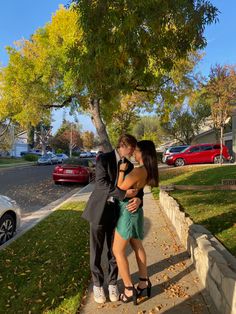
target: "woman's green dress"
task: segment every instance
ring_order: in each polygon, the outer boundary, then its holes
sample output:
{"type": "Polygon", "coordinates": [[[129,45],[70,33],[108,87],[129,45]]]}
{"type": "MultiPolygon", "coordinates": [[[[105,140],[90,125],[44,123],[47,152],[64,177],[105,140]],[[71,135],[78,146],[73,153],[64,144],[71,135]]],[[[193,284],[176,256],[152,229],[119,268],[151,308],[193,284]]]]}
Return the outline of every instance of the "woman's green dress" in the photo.
{"type": "Polygon", "coordinates": [[[128,211],[126,207],[128,203],[129,199],[124,199],[123,201],[119,201],[119,210],[120,208],[119,218],[117,223],[116,230],[120,235],[120,236],[126,240],[133,238],[142,240],[144,236],[144,227],[143,208],[139,208],[136,212],[132,213],[128,211]]]}

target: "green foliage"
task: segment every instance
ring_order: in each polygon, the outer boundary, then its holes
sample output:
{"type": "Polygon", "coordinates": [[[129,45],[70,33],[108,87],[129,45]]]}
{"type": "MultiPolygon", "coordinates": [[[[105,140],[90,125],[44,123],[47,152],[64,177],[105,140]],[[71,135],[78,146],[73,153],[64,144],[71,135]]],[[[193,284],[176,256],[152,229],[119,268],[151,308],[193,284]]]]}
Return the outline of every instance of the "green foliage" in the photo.
{"type": "Polygon", "coordinates": [[[72,155],[74,157],[79,157],[80,155],[80,153],[78,152],[73,152],[72,155]]]}
{"type": "Polygon", "coordinates": [[[120,136],[125,133],[130,133],[134,125],[135,125],[139,118],[138,116],[141,109],[145,107],[147,99],[147,95],[142,93],[135,92],[130,95],[123,95],[120,100],[120,102],[117,106],[116,110],[114,110],[112,116],[110,115],[111,120],[108,125],[108,132],[111,143],[115,147],[120,136]]]}
{"type": "Polygon", "coordinates": [[[138,91],[145,92],[149,102],[144,105],[148,107],[158,98],[166,99],[172,104],[176,99],[176,94],[179,98],[184,97],[180,91],[188,84],[189,75],[195,63],[196,51],[206,46],[203,34],[205,26],[215,21],[217,16],[217,9],[207,1],[168,1],[162,2],[158,0],[141,2],[135,1],[125,1],[84,0],[74,2],[73,9],[60,8],[52,18],[51,22],[36,31],[29,40],[23,40],[14,48],[8,48],[9,58],[9,66],[0,70],[0,119],[10,118],[14,121],[18,121],[23,125],[34,125],[50,118],[51,108],[55,106],[61,107],[65,106],[78,107],[91,115],[101,142],[109,149],[109,142],[103,121],[109,121],[117,109],[120,97],[138,91]]]}
{"type": "Polygon", "coordinates": [[[169,114],[169,121],[165,123],[165,116],[161,124],[165,130],[167,134],[169,134],[172,138],[177,139],[180,143],[184,144],[188,144],[190,145],[193,139],[200,131],[204,124],[205,119],[210,115],[210,107],[206,104],[202,104],[198,103],[191,106],[184,104],[181,106],[176,106],[169,114]]]}
{"type": "Polygon", "coordinates": [[[4,250],[0,251],[0,263],[5,265],[1,272],[1,289],[0,308],[2,313],[55,313],[63,313],[77,314],[85,290],[90,279],[89,258],[89,225],[80,217],[86,203],[77,203],[67,203],[62,207],[14,242],[4,250]],[[69,229],[64,227],[69,225],[69,229]]]}
{"type": "Polygon", "coordinates": [[[29,154],[24,155],[24,159],[27,161],[37,161],[39,157],[38,155],[32,154],[29,153],[29,154]]]}
{"type": "MultiPolygon", "coordinates": [[[[162,1],[156,0],[142,2],[136,1],[88,0],[77,0],[77,10],[80,14],[80,24],[84,34],[84,41],[86,48],[80,70],[82,75],[89,90],[99,97],[108,101],[121,92],[125,94],[138,90],[154,90],[157,94],[163,86],[166,89],[170,83],[174,84],[170,72],[178,67],[180,61],[188,58],[188,53],[203,48],[206,43],[203,33],[206,25],[215,21],[218,11],[210,2],[201,1],[162,1]]],[[[182,76],[177,76],[179,82],[182,76]]]]}
{"type": "Polygon", "coordinates": [[[141,116],[139,120],[134,126],[132,132],[132,133],[137,139],[138,140],[146,140],[144,139],[152,140],[155,144],[157,146],[163,141],[165,137],[165,133],[162,128],[160,124],[160,120],[159,117],[155,116],[141,116]]]}
{"type": "Polygon", "coordinates": [[[60,154],[64,152],[63,149],[58,148],[56,151],[57,154],[60,154]]]}

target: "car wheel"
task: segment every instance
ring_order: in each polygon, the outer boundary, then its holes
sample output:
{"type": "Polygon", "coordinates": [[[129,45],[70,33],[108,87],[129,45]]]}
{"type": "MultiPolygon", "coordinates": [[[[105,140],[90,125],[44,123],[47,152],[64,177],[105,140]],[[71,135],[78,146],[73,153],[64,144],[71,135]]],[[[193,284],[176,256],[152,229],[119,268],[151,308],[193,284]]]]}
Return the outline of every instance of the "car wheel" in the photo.
{"type": "MultiPolygon", "coordinates": [[[[221,157],[222,156],[218,155],[214,157],[214,162],[213,160],[214,164],[220,164],[221,162],[221,157]]],[[[224,163],[225,160],[223,156],[222,157],[222,162],[224,163]]]]}
{"type": "Polygon", "coordinates": [[[0,245],[1,245],[6,242],[13,237],[16,227],[16,222],[14,218],[9,214],[5,214],[1,217],[0,222],[0,245]]]}
{"type": "Polygon", "coordinates": [[[185,164],[184,160],[181,158],[177,158],[175,161],[174,165],[177,167],[182,166],[186,165],[185,164]]]}
{"type": "Polygon", "coordinates": [[[55,185],[59,185],[62,184],[58,181],[54,181],[55,185]]]}

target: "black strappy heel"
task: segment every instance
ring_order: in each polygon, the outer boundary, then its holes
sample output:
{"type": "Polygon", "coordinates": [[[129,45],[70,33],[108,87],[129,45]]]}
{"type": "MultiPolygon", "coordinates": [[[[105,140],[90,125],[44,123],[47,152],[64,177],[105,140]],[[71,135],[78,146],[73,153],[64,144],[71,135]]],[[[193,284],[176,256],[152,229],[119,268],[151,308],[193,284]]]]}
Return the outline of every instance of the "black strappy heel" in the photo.
{"type": "Polygon", "coordinates": [[[133,301],[134,306],[135,305],[137,305],[137,291],[134,286],[130,286],[126,287],[125,285],[125,289],[126,289],[130,291],[133,291],[133,295],[129,296],[128,297],[125,293],[125,290],[124,291],[122,294],[121,293],[119,299],[124,303],[128,303],[132,301],[133,301]],[[125,300],[124,298],[125,296],[125,300]]]}
{"type": "Polygon", "coordinates": [[[147,287],[145,288],[140,288],[139,286],[137,287],[138,297],[143,297],[147,296],[149,299],[151,296],[151,291],[152,285],[149,279],[150,278],[139,278],[140,281],[143,281],[147,282],[147,287]]]}

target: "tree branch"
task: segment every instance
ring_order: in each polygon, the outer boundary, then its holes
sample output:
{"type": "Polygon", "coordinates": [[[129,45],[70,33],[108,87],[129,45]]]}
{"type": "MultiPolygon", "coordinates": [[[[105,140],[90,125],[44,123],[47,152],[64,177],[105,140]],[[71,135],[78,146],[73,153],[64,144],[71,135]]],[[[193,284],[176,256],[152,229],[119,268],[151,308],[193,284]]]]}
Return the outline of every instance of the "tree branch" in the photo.
{"type": "Polygon", "coordinates": [[[9,123],[4,127],[6,128],[2,130],[4,131],[1,131],[0,136],[1,137],[6,133],[9,128],[11,121],[9,121],[9,123]]]}

